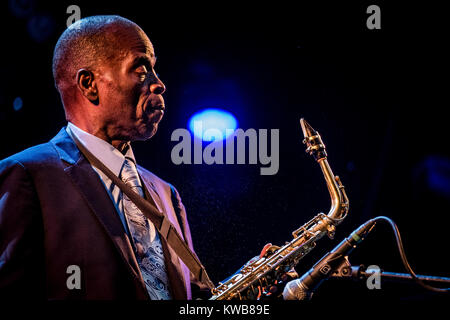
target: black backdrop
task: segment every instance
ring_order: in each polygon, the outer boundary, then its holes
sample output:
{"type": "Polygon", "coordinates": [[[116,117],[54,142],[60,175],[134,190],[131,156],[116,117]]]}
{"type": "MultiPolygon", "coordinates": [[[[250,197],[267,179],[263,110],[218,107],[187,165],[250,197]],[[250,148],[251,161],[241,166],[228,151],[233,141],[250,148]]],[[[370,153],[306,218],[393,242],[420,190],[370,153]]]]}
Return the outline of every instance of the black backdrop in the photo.
{"type": "MultiPolygon", "coordinates": [[[[51,61],[54,44],[66,25],[68,4],[78,4],[82,17],[98,14],[119,14],[136,22],[146,31],[153,43],[158,57],[157,71],[167,88],[165,95],[167,111],[156,136],[146,142],[133,144],[139,163],[177,187],[187,209],[196,250],[214,282],[221,281],[259,252],[265,243],[281,244],[291,239],[291,232],[320,212],[329,212],[329,198],[319,166],[304,152],[298,119],[303,116],[320,132],[328,148],[330,165],[346,186],[351,205],[348,218],[338,227],[335,240],[322,239],[315,250],[300,263],[297,270],[302,273],[362,222],[377,215],[385,215],[395,220],[400,228],[409,260],[417,273],[449,276],[448,264],[445,260],[449,242],[447,236],[450,193],[450,161],[444,108],[448,108],[448,66],[443,9],[435,5],[390,4],[375,2],[381,9],[381,30],[368,30],[366,8],[373,3],[343,4],[320,2],[315,5],[277,3],[245,5],[241,2],[220,2],[179,4],[126,1],[114,4],[107,2],[62,1],[57,4],[40,1],[10,1],[4,4],[1,12],[2,52],[0,98],[0,134],[2,138],[1,158],[52,138],[65,123],[63,110],[52,80],[51,61]],[[175,143],[170,141],[172,130],[185,127],[191,113],[207,106],[226,108],[237,116],[240,128],[280,129],[280,169],[275,176],[260,176],[258,165],[173,165],[169,154],[175,143]],[[22,106],[15,100],[18,96],[22,99],[22,106]]],[[[316,294],[315,300],[342,298],[361,301],[377,299],[419,300],[435,297],[412,285],[383,284],[382,290],[369,291],[363,283],[327,281],[316,294]]],[[[367,240],[349,257],[352,264],[375,264],[388,271],[404,272],[391,230],[381,223],[367,240]]]]}

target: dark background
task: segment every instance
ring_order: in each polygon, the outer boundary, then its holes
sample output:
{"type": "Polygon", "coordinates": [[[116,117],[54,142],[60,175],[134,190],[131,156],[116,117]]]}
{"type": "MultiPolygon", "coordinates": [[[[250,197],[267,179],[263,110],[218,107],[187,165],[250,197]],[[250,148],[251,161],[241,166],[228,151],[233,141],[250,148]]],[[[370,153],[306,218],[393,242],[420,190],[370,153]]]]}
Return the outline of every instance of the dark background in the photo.
{"type": "MultiPolygon", "coordinates": [[[[350,4],[319,2],[314,4],[274,2],[246,5],[242,2],[175,3],[154,4],[150,2],[126,1],[118,3],[87,1],[61,1],[57,4],[43,1],[15,0],[4,3],[1,12],[2,52],[0,96],[0,134],[2,138],[1,159],[23,149],[50,140],[65,124],[64,113],[53,83],[51,68],[53,47],[66,26],[67,8],[72,3],[81,7],[81,17],[99,14],[119,14],[136,22],[146,31],[154,45],[158,59],[156,70],[167,88],[165,96],[167,111],[157,134],[150,141],[133,144],[138,163],[177,187],[186,207],[197,252],[214,283],[221,281],[258,253],[267,242],[280,245],[291,240],[291,232],[320,212],[328,212],[330,200],[319,166],[304,151],[298,118],[304,117],[320,132],[327,146],[330,165],[345,185],[350,201],[349,217],[337,228],[336,239],[320,239],[316,249],[303,259],[297,270],[302,273],[364,221],[379,215],[389,216],[398,224],[409,261],[417,273],[450,276],[447,257],[450,192],[450,157],[447,139],[448,79],[448,39],[443,8],[430,4],[363,2],[350,4]],[[280,168],[276,176],[259,175],[260,165],[173,165],[169,154],[175,143],[169,140],[175,128],[185,128],[190,115],[205,107],[217,107],[229,110],[238,118],[240,128],[280,129],[280,168]],[[366,7],[375,3],[381,7],[381,30],[368,30],[366,7]]],[[[322,285],[314,300],[346,299],[355,301],[441,299],[413,285],[382,283],[382,290],[369,291],[363,282],[342,282],[331,280],[322,285]]],[[[350,257],[352,265],[375,264],[388,271],[404,272],[391,229],[381,223],[364,243],[350,257]]]]}

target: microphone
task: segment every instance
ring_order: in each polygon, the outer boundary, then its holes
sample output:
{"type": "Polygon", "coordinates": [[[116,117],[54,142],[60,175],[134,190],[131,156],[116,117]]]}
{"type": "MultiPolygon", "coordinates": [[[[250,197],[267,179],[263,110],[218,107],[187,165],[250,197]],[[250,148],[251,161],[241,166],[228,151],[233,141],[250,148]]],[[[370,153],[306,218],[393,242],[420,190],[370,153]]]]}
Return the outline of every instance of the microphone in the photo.
{"type": "Polygon", "coordinates": [[[324,280],[328,279],[333,273],[336,270],[344,264],[348,262],[347,257],[360,242],[362,242],[375,225],[375,220],[371,219],[359,227],[354,231],[331,251],[329,252],[306,273],[302,277],[287,283],[283,292],[283,300],[309,300],[314,292],[324,280]]]}

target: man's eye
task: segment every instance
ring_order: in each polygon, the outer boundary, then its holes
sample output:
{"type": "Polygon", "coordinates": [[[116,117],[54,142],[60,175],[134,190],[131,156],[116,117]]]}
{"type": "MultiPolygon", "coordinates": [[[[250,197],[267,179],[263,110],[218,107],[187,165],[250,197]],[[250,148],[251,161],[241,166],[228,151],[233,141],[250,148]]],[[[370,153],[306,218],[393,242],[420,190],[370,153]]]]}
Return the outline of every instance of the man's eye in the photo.
{"type": "Polygon", "coordinates": [[[136,68],[136,72],[140,74],[146,74],[148,73],[147,69],[144,65],[140,65],[140,66],[136,68]]]}
{"type": "Polygon", "coordinates": [[[144,66],[146,65],[140,65],[137,69],[136,68],[137,72],[142,73],[146,73],[148,72],[146,67],[144,66]]]}
{"type": "Polygon", "coordinates": [[[143,65],[142,65],[137,68],[136,67],[136,72],[138,73],[140,81],[144,81],[148,72],[146,67],[143,65]]]}

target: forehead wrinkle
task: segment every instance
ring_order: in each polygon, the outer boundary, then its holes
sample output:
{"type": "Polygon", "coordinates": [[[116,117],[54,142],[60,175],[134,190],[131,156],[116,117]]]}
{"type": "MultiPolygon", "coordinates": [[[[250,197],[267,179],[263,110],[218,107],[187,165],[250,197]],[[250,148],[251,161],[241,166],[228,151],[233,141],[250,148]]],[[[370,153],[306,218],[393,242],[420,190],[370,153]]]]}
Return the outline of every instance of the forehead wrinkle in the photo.
{"type": "Polygon", "coordinates": [[[129,61],[134,64],[138,58],[146,57],[149,61],[152,66],[156,63],[156,59],[153,46],[151,42],[143,30],[138,27],[136,28],[118,28],[114,30],[113,35],[116,44],[118,45],[114,47],[117,49],[116,55],[121,52],[119,60],[124,61],[125,59],[129,61]]]}
{"type": "Polygon", "coordinates": [[[152,44],[146,39],[141,39],[138,41],[133,41],[133,43],[129,46],[127,51],[130,53],[134,56],[133,60],[135,61],[137,59],[144,57],[149,60],[150,63],[156,63],[156,58],[152,44]]]}
{"type": "Polygon", "coordinates": [[[152,44],[150,40],[146,34],[142,29],[138,27],[132,38],[132,40],[134,43],[133,48],[141,52],[148,54],[152,57],[154,57],[154,49],[152,44]]]}
{"type": "Polygon", "coordinates": [[[142,43],[135,43],[129,46],[129,51],[141,53],[143,53],[150,56],[152,59],[156,57],[155,56],[153,46],[140,42],[142,43]]]}
{"type": "Polygon", "coordinates": [[[112,37],[124,51],[130,51],[134,50],[140,52],[148,54],[153,57],[154,55],[154,49],[152,44],[150,40],[144,31],[138,26],[111,26],[110,34],[112,37]]]}

